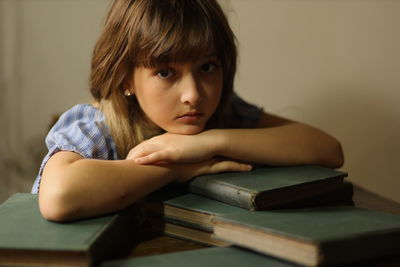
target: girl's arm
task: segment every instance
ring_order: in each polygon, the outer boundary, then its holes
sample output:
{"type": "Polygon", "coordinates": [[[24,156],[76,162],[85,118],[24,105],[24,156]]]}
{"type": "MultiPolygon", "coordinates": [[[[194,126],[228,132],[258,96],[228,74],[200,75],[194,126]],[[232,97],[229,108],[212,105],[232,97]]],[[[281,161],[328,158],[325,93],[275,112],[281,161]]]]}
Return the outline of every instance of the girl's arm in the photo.
{"type": "Polygon", "coordinates": [[[213,130],[210,134],[220,139],[217,150],[220,150],[217,153],[233,159],[239,159],[262,164],[273,165],[301,165],[312,164],[319,165],[331,168],[338,168],[343,165],[344,159],[341,145],[336,139],[320,130],[304,124],[292,121],[276,116],[264,113],[258,128],[252,129],[213,130]]]}
{"type": "Polygon", "coordinates": [[[181,136],[168,133],[153,138],[144,142],[133,149],[127,157],[133,159],[140,164],[153,164],[159,161],[182,162],[196,162],[208,159],[218,155],[227,157],[232,159],[268,165],[297,165],[314,164],[332,168],[337,168],[342,166],[344,160],[340,143],[334,138],[320,130],[307,125],[264,113],[257,129],[216,129],[205,131],[196,135],[181,136]]]}
{"type": "Polygon", "coordinates": [[[44,168],[40,186],[39,199],[39,204],[42,215],[47,219],[57,221],[64,221],[99,215],[123,209],[151,192],[173,181],[185,181],[199,175],[228,171],[243,171],[250,170],[250,166],[232,161],[211,160],[190,164],[185,164],[139,165],[130,160],[107,160],[85,159],[73,152],[61,151],[51,157],[44,168]]]}

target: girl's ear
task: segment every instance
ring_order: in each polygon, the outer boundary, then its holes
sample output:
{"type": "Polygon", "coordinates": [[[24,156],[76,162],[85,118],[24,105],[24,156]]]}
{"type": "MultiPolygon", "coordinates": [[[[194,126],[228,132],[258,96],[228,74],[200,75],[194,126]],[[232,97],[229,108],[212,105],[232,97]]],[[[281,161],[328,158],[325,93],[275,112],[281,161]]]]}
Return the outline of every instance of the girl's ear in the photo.
{"type": "Polygon", "coordinates": [[[135,94],[133,93],[132,93],[130,89],[126,89],[124,93],[125,96],[129,97],[135,94]]]}
{"type": "Polygon", "coordinates": [[[134,91],[132,85],[131,87],[131,83],[130,79],[127,79],[124,83],[124,95],[128,97],[132,96],[133,94],[134,96],[134,91]]]}

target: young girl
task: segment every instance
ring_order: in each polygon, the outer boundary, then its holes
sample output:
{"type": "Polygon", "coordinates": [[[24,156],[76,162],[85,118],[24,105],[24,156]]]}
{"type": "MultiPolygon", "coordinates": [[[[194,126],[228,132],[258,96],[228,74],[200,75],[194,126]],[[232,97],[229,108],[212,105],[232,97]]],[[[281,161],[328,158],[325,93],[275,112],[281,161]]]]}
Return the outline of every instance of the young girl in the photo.
{"type": "Polygon", "coordinates": [[[92,104],[77,105],[63,114],[47,136],[46,141],[49,151],[43,162],[32,192],[39,193],[39,205],[43,216],[49,220],[62,221],[94,216],[122,209],[155,190],[171,182],[185,182],[199,175],[231,171],[250,171],[253,164],[280,165],[317,164],[334,168],[341,166],[343,162],[341,147],[336,139],[315,128],[266,113],[262,110],[241,100],[233,91],[233,84],[237,57],[234,36],[220,7],[215,0],[115,0],[110,10],[103,30],[94,50],[92,62],[90,85],[94,100],[92,104]]]}

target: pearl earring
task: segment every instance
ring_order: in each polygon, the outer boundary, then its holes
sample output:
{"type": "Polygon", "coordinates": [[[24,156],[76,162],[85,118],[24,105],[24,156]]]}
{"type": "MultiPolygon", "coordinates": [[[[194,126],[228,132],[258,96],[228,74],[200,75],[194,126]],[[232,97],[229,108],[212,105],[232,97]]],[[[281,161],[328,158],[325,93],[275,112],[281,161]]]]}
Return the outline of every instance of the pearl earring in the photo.
{"type": "Polygon", "coordinates": [[[125,92],[125,96],[129,97],[133,95],[129,90],[126,90],[125,92]]]}

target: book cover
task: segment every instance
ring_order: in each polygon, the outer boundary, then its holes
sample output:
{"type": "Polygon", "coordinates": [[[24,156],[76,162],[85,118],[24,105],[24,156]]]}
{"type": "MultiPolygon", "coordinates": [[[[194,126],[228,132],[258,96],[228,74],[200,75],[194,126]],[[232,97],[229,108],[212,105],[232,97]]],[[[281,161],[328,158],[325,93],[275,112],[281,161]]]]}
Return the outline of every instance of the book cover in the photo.
{"type": "Polygon", "coordinates": [[[316,195],[328,192],[342,184],[347,173],[317,166],[293,166],[289,167],[260,167],[248,172],[232,172],[201,176],[194,179],[189,183],[188,187],[190,192],[198,194],[224,202],[228,204],[251,210],[262,210],[285,206],[285,205],[311,198],[316,195]]]}
{"type": "Polygon", "coordinates": [[[141,266],[143,267],[148,266],[154,267],[161,266],[171,266],[178,267],[182,266],[201,267],[207,266],[208,267],[219,267],[223,266],[236,267],[250,266],[290,267],[299,266],[293,264],[259,254],[235,247],[216,247],[212,248],[206,248],[180,252],[149,256],[127,259],[123,259],[105,262],[100,267],[118,267],[141,266]]]}
{"type": "Polygon", "coordinates": [[[400,216],[396,215],[348,206],[329,207],[251,212],[232,214],[225,214],[214,218],[214,235],[224,241],[229,242],[260,252],[297,263],[310,266],[323,265],[332,265],[348,263],[356,261],[374,258],[380,256],[400,253],[400,216]]]}
{"type": "Polygon", "coordinates": [[[111,258],[122,253],[126,247],[132,240],[136,223],[135,218],[135,206],[116,214],[66,223],[58,223],[45,220],[39,212],[38,195],[17,193],[0,205],[0,265],[16,266],[89,266],[100,260],[111,258]]]}

